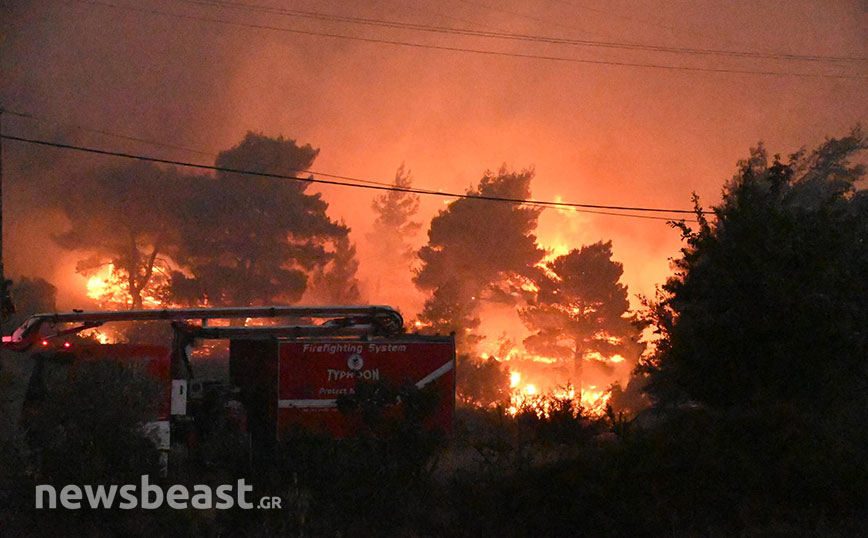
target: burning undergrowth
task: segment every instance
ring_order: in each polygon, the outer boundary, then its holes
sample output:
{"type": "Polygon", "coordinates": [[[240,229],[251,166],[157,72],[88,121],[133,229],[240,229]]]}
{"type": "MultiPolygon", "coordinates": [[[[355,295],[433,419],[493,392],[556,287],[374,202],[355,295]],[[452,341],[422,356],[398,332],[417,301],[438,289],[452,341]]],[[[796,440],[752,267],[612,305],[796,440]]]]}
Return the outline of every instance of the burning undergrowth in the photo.
{"type": "Polygon", "coordinates": [[[591,371],[583,378],[576,378],[573,365],[556,359],[533,355],[515,346],[505,353],[497,356],[482,353],[480,357],[473,359],[465,357],[459,371],[459,396],[461,403],[472,406],[490,408],[499,408],[511,416],[525,411],[547,416],[554,408],[562,407],[566,401],[579,413],[601,417],[610,403],[611,387],[628,384],[630,370],[622,356],[608,358],[596,357],[584,359],[585,369],[591,371]]]}

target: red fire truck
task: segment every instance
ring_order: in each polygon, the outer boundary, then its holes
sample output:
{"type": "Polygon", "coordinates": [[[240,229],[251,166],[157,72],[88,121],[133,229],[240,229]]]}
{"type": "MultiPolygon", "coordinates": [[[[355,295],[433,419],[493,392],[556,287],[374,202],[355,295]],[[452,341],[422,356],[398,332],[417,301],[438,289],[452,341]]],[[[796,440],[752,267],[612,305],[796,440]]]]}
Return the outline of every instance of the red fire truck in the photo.
{"type": "MultiPolygon", "coordinates": [[[[250,434],[254,448],[272,446],[292,431],[302,429],[342,438],[358,435],[364,426],[359,417],[339,411],[340,398],[353,395],[358,384],[382,382],[419,388],[436,394],[436,403],[424,426],[450,433],[454,408],[455,368],[455,337],[405,334],[401,314],[387,306],[305,307],[265,307],[145,310],[46,314],[31,315],[11,336],[3,336],[3,347],[21,352],[38,349],[34,356],[44,360],[49,352],[70,364],[99,357],[140,362],[166,388],[160,414],[148,425],[162,451],[193,442],[216,407],[243,409],[242,427],[250,434]],[[170,345],[70,343],[71,335],[109,323],[156,321],[170,322],[173,334],[170,345]],[[213,340],[229,340],[229,383],[195,378],[190,356],[198,342],[213,340]],[[213,325],[214,320],[268,320],[267,325],[213,325]]],[[[38,361],[29,386],[39,388],[42,365],[38,361]]]]}

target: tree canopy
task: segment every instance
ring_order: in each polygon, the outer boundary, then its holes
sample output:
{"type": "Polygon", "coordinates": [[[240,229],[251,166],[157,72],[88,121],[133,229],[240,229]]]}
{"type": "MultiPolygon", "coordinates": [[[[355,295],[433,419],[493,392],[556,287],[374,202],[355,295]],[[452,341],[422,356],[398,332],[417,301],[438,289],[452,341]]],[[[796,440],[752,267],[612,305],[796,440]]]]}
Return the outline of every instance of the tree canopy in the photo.
{"type": "MultiPolygon", "coordinates": [[[[536,263],[542,259],[544,252],[538,245],[534,232],[541,209],[513,204],[459,198],[433,218],[428,233],[428,243],[418,252],[422,265],[414,278],[415,285],[432,294],[425,304],[420,320],[442,334],[454,331],[468,344],[474,341],[473,331],[479,324],[477,313],[480,304],[485,300],[510,301],[518,288],[518,279],[532,274],[536,263]]],[[[530,198],[530,183],[534,175],[532,171],[512,172],[502,168],[496,175],[488,171],[481,179],[477,188],[468,190],[469,195],[492,196],[525,199],[530,198]]]]}
{"type": "Polygon", "coordinates": [[[15,281],[11,289],[12,297],[15,303],[16,311],[7,323],[7,327],[14,330],[24,322],[28,316],[38,313],[56,311],[57,288],[49,282],[39,277],[23,277],[15,281]]]}
{"type": "MultiPolygon", "coordinates": [[[[319,193],[306,194],[310,182],[277,179],[253,175],[218,171],[214,177],[200,176],[192,178],[186,190],[188,217],[181,222],[182,236],[176,259],[185,270],[183,274],[173,274],[174,291],[208,304],[245,305],[275,301],[298,302],[306,289],[309,273],[329,262],[332,256],[326,245],[346,237],[349,228],[330,219],[325,213],[328,206],[319,193]]],[[[267,137],[251,132],[236,146],[219,154],[216,160],[216,167],[284,175],[297,175],[311,167],[319,151],[309,145],[299,146],[293,140],[267,137]]]]}
{"type": "MultiPolygon", "coordinates": [[[[348,289],[344,298],[353,299],[355,250],[348,239],[349,227],[327,216],[328,205],[319,193],[307,194],[310,181],[278,179],[242,173],[219,171],[214,175],[183,175],[176,171],[144,162],[106,168],[85,174],[68,183],[57,204],[69,221],[69,228],[55,238],[62,247],[89,253],[78,265],[79,272],[90,274],[109,264],[113,267],[108,283],[122,282],[128,306],[141,309],[145,295],[165,303],[209,305],[245,305],[275,302],[293,303],[301,299],[313,273],[338,270],[348,289]],[[336,259],[342,266],[338,269],[325,267],[336,259]]],[[[312,165],[319,150],[282,137],[273,138],[250,132],[238,145],[217,155],[215,165],[226,169],[297,176],[312,165]]]]}
{"type": "Polygon", "coordinates": [[[59,207],[70,223],[68,229],[56,236],[55,240],[61,247],[88,252],[89,256],[78,263],[77,270],[84,275],[92,274],[104,266],[111,264],[118,279],[126,285],[130,308],[141,308],[143,295],[152,282],[155,266],[159,256],[173,253],[180,239],[179,228],[182,217],[176,193],[180,177],[176,170],[161,168],[151,163],[134,162],[74,177],[61,187],[62,193],[57,199],[59,207]]]}
{"type": "Polygon", "coordinates": [[[866,362],[868,347],[868,194],[855,184],[866,175],[865,165],[850,162],[868,143],[858,128],[847,137],[827,140],[811,153],[802,150],[783,160],[777,155],[771,159],[762,144],[751,151],[750,157],[740,163],[738,174],[725,186],[722,203],[713,208],[713,218],[707,218],[697,206],[698,229],[680,223],[686,244],[675,264],[677,272],[664,286],[650,316],[660,330],[658,352],[644,367],[650,374],[650,392],[661,402],[689,399],[715,406],[749,405],[773,401],[820,407],[865,399],[867,393],[866,362]]]}
{"type": "Polygon", "coordinates": [[[608,368],[604,359],[617,355],[627,360],[627,364],[636,364],[639,351],[638,340],[640,331],[629,311],[627,287],[619,282],[623,272],[622,264],[612,260],[612,245],[610,241],[597,243],[573,250],[545,264],[545,270],[536,273],[533,280],[538,290],[536,296],[527,307],[520,310],[520,315],[526,326],[534,332],[523,341],[527,350],[540,355],[573,362],[573,373],[575,382],[582,381],[585,362],[591,361],[599,367],[608,368]]]}
{"type": "MultiPolygon", "coordinates": [[[[410,261],[416,256],[412,248],[407,242],[408,238],[416,234],[421,227],[420,223],[412,220],[419,208],[419,195],[397,190],[387,192],[375,198],[371,206],[376,215],[372,231],[368,236],[378,255],[392,260],[397,259],[404,261],[410,261]]],[[[393,185],[399,188],[406,189],[412,187],[412,172],[402,163],[396,172],[393,185]]]]}
{"type": "Polygon", "coordinates": [[[359,281],[356,275],[359,265],[356,255],[356,248],[350,241],[348,236],[344,235],[334,241],[334,251],[331,261],[326,265],[317,267],[313,274],[309,295],[310,301],[319,304],[343,305],[360,304],[362,300],[359,281]]]}

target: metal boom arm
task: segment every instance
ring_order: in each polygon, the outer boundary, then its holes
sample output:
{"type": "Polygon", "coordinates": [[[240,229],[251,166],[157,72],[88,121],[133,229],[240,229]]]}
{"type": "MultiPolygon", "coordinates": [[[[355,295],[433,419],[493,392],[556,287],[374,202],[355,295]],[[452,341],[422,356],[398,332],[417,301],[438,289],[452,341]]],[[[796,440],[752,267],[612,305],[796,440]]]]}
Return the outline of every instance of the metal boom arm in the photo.
{"type": "Polygon", "coordinates": [[[256,306],[248,307],[165,309],[116,311],[102,311],[36,314],[30,317],[10,336],[3,336],[3,345],[14,350],[24,351],[38,339],[40,329],[44,323],[60,324],[65,323],[81,323],[81,326],[57,332],[57,334],[68,334],[99,326],[108,322],[168,320],[169,321],[283,317],[287,318],[348,319],[353,325],[368,325],[389,333],[400,333],[403,329],[403,318],[396,310],[387,306],[338,306],[316,307],[281,306],[256,306]]]}

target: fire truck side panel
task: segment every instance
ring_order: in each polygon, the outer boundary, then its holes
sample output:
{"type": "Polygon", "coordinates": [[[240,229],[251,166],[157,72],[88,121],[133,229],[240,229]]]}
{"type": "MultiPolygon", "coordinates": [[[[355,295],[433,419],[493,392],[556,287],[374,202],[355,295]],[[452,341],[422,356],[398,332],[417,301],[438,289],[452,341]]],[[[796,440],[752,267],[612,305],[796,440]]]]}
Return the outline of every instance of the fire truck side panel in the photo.
{"type": "Polygon", "coordinates": [[[435,390],[437,397],[436,407],[425,426],[451,434],[454,406],[454,389],[455,377],[454,341],[449,337],[431,337],[405,336],[397,340],[331,340],[285,341],[280,344],[279,365],[278,434],[287,433],[296,428],[323,432],[339,438],[348,437],[358,434],[363,425],[358,415],[344,415],[339,412],[336,401],[340,396],[353,394],[357,383],[385,381],[394,386],[409,384],[435,390]]]}

